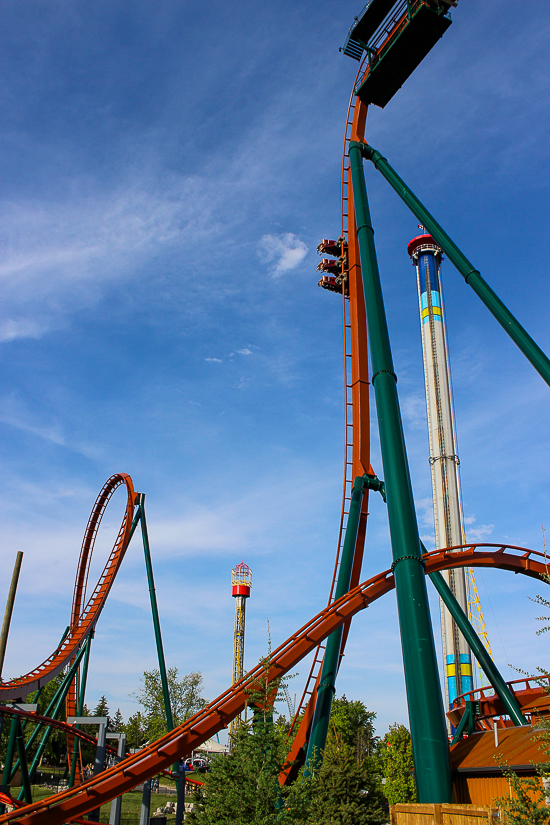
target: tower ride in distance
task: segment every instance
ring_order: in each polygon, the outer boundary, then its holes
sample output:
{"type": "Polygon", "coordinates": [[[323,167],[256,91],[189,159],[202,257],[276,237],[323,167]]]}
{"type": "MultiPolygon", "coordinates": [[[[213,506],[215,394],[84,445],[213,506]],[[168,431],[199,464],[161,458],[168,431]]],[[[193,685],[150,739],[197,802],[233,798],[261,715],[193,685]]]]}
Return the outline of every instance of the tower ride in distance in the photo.
{"type": "MultiPolygon", "coordinates": [[[[231,575],[232,595],[235,599],[235,611],[232,685],[237,682],[244,676],[244,651],[245,629],[246,601],[249,597],[252,581],[252,571],[243,561],[234,568],[231,575]]],[[[232,720],[230,727],[230,734],[235,733],[241,721],[241,716],[239,715],[232,720]]]]}
{"type": "MultiPolygon", "coordinates": [[[[416,268],[420,313],[430,450],[436,542],[437,549],[461,545],[463,541],[463,529],[458,476],[458,459],[454,425],[451,385],[440,277],[442,251],[429,234],[423,234],[411,240],[407,248],[416,268]]],[[[456,696],[473,689],[472,653],[450,614],[441,600],[441,619],[446,700],[449,707],[456,696]]],[[[468,614],[468,602],[464,570],[460,569],[443,571],[444,577],[463,610],[468,614]]]]}

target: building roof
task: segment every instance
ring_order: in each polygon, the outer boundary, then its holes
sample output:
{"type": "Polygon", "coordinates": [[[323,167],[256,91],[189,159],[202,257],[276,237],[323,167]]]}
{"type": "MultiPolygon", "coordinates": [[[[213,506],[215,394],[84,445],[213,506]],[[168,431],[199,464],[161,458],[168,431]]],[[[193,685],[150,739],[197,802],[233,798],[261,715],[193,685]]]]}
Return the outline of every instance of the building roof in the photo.
{"type": "Polygon", "coordinates": [[[499,762],[515,770],[532,771],[537,764],[548,760],[548,756],[541,748],[541,743],[538,739],[537,730],[530,725],[524,726],[498,729],[498,745],[495,745],[495,736],[493,731],[483,732],[476,732],[451,746],[450,750],[451,770],[463,773],[501,773],[499,762]]]}

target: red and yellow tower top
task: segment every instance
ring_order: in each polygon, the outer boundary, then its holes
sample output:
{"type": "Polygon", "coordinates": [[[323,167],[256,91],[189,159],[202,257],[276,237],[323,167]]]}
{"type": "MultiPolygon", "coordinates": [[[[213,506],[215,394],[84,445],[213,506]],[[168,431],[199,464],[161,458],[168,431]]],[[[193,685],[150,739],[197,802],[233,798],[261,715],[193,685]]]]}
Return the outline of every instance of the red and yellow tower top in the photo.
{"type": "Polygon", "coordinates": [[[234,597],[241,596],[248,598],[250,595],[250,590],[252,583],[252,572],[247,564],[243,561],[232,570],[231,580],[232,588],[232,594],[234,597]]]}

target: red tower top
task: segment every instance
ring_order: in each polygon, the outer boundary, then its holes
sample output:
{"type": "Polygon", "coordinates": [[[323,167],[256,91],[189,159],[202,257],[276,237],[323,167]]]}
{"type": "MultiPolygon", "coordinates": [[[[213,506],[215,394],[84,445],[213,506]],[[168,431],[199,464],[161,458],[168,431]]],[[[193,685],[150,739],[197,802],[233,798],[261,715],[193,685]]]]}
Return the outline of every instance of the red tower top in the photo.
{"type": "Polygon", "coordinates": [[[415,261],[421,251],[433,251],[437,258],[441,256],[441,249],[439,246],[430,234],[423,234],[413,238],[407,245],[407,250],[410,257],[415,261]]]}
{"type": "Polygon", "coordinates": [[[231,580],[232,588],[232,594],[234,597],[239,596],[249,597],[252,581],[252,572],[247,564],[243,561],[232,570],[231,580]]]}

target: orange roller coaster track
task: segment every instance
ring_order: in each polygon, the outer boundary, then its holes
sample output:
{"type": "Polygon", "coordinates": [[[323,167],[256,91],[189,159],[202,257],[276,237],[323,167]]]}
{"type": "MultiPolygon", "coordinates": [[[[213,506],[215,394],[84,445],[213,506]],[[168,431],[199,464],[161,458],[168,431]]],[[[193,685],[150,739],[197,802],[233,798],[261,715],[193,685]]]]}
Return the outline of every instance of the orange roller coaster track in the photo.
{"type": "MultiPolygon", "coordinates": [[[[323,610],[275,650],[271,656],[267,676],[262,663],[194,716],[139,752],[100,773],[83,784],[13,811],[0,817],[0,823],[19,822],[23,825],[60,825],[71,822],[128,791],[190,753],[208,738],[227,727],[233,718],[244,709],[249,694],[263,677],[271,681],[281,677],[321,643],[336,629],[348,621],[357,613],[394,588],[394,577],[391,570],[387,570],[362,583],[323,610]]],[[[457,567],[493,567],[527,575],[538,579],[546,573],[546,560],[543,554],[523,548],[488,544],[471,544],[427,553],[423,557],[426,573],[457,567]]]]}
{"type": "MultiPolygon", "coordinates": [[[[97,738],[80,730],[69,724],[60,720],[42,716],[37,713],[22,710],[8,706],[2,706],[0,710],[2,714],[23,719],[34,723],[41,724],[58,729],[78,738],[82,741],[95,746],[97,743],[97,738]]],[[[107,744],[105,748],[115,756],[118,750],[107,744]]]]}
{"type": "Polygon", "coordinates": [[[46,684],[63,670],[78,651],[96,625],[109,593],[129,543],[136,495],[130,475],[121,473],[111,476],[105,484],[98,496],[88,521],[82,545],[75,584],[71,622],[68,633],[54,653],[34,670],[21,677],[0,683],[0,702],[4,701],[24,698],[46,684]],[[127,501],[123,518],[118,534],[103,571],[90,598],[82,610],[82,604],[84,600],[92,552],[104,512],[116,489],[125,484],[127,492],[127,501]]]}
{"type": "MultiPolygon", "coordinates": [[[[358,69],[348,107],[343,145],[341,183],[341,261],[345,400],[344,411],[345,449],[342,506],[336,556],[328,601],[329,606],[334,600],[337,580],[345,535],[354,478],[373,472],[370,460],[370,431],[369,368],[366,313],[356,228],[353,216],[353,197],[350,176],[349,143],[353,140],[363,141],[368,108],[355,94],[356,83],[364,71],[367,60],[365,55],[358,69]]],[[[298,766],[309,736],[325,649],[323,642],[315,652],[303,692],[292,721],[289,738],[297,724],[299,724],[289,755],[289,761],[298,766]]],[[[368,512],[368,490],[364,495],[350,583],[350,589],[354,588],[360,581],[368,512]]],[[[343,657],[350,625],[348,621],[344,627],[340,651],[340,662],[343,657]]],[[[286,770],[281,777],[281,782],[290,782],[295,771],[286,770]]]]}

